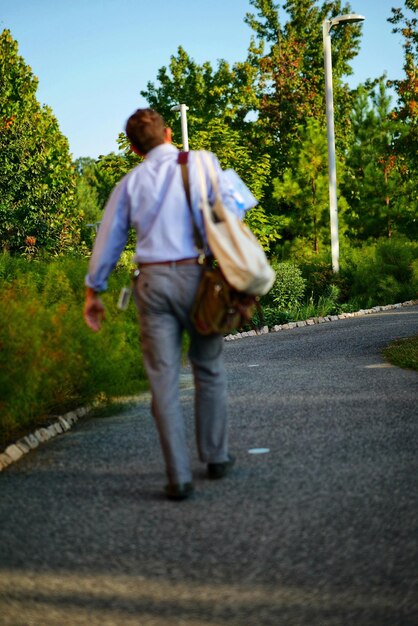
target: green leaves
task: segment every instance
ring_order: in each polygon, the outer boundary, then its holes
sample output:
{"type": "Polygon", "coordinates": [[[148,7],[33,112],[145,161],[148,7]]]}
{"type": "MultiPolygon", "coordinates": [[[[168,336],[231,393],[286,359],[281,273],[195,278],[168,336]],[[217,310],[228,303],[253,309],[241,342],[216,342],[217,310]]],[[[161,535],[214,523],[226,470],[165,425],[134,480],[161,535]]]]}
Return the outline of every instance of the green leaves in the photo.
{"type": "Polygon", "coordinates": [[[289,158],[289,166],[285,170],[282,177],[274,180],[274,198],[281,202],[283,209],[289,217],[288,230],[289,236],[293,238],[304,237],[310,240],[312,248],[317,255],[319,253],[320,241],[328,240],[329,223],[328,200],[328,173],[326,132],[317,120],[309,119],[305,128],[300,128],[301,144],[295,144],[290,151],[289,158]]]}
{"type": "Polygon", "coordinates": [[[393,32],[402,35],[404,52],[404,78],[390,81],[389,84],[394,86],[398,96],[398,102],[393,114],[393,119],[402,121],[405,126],[405,133],[396,141],[398,151],[404,155],[410,173],[416,172],[418,163],[418,27],[418,21],[416,15],[418,11],[418,0],[405,0],[405,8],[392,9],[392,17],[387,20],[394,25],[393,32]]]}
{"type": "Polygon", "coordinates": [[[350,207],[346,215],[350,238],[359,240],[376,239],[380,237],[390,237],[396,233],[406,234],[412,238],[417,234],[416,211],[417,202],[416,197],[417,184],[416,177],[411,176],[404,157],[397,149],[400,140],[407,131],[401,122],[393,119],[390,109],[390,101],[385,84],[383,77],[375,88],[370,90],[359,88],[351,119],[354,136],[354,140],[348,152],[344,173],[341,182],[341,187],[350,207]]]}
{"type": "Polygon", "coordinates": [[[67,140],[61,133],[56,119],[48,107],[40,105],[36,98],[37,81],[30,68],[18,54],[18,48],[9,31],[5,30],[0,36],[0,214],[0,248],[25,254],[28,247],[27,238],[35,239],[35,244],[31,245],[32,253],[42,249],[55,253],[76,245],[79,235],[79,217],[72,212],[75,187],[75,180],[67,140]]]}

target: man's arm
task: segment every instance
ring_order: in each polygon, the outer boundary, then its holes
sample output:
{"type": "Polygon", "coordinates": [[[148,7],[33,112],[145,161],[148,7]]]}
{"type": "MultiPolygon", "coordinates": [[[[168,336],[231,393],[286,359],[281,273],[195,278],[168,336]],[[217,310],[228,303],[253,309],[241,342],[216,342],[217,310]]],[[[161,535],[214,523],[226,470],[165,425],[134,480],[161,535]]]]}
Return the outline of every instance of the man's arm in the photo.
{"type": "Polygon", "coordinates": [[[96,237],[85,283],[87,287],[91,287],[94,291],[99,292],[105,291],[107,287],[107,280],[111,272],[114,268],[126,244],[129,230],[129,202],[126,189],[126,182],[127,176],[113,190],[105,208],[99,229],[96,237]]]}
{"type": "Polygon", "coordinates": [[[108,276],[114,267],[126,243],[129,228],[128,203],[124,179],[113,191],[107,203],[102,221],[97,235],[89,265],[89,271],[86,277],[86,289],[84,309],[84,319],[87,325],[95,332],[100,330],[102,322],[105,318],[105,308],[99,294],[106,289],[108,276]]]}

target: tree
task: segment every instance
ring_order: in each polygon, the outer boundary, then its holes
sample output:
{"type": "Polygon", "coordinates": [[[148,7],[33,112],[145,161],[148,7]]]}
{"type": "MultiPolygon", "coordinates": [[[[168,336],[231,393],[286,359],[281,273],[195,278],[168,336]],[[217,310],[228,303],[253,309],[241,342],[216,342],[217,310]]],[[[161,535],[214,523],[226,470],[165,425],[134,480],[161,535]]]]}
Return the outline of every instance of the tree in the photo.
{"type": "Polygon", "coordinates": [[[192,60],[183,48],[179,46],[176,56],[171,57],[169,67],[161,67],[157,74],[158,85],[148,82],[146,90],[141,91],[141,95],[146,99],[150,107],[157,109],[168,123],[175,131],[174,139],[181,138],[178,114],[170,110],[179,103],[187,103],[190,107],[188,114],[188,124],[191,137],[196,132],[205,128],[211,120],[216,119],[235,129],[241,129],[246,126],[245,119],[248,113],[255,108],[256,104],[252,84],[256,72],[251,62],[237,63],[231,68],[225,60],[219,60],[217,68],[213,69],[209,61],[200,66],[192,60]]]}
{"type": "MultiPolygon", "coordinates": [[[[289,165],[288,157],[293,144],[301,141],[301,133],[308,119],[325,120],[325,95],[323,59],[322,24],[324,20],[343,12],[349,12],[349,5],[341,6],[341,0],[319,4],[313,0],[287,0],[283,7],[287,20],[283,27],[279,19],[279,5],[270,0],[250,0],[258,14],[247,13],[245,20],[255,32],[262,53],[259,59],[258,93],[259,115],[267,145],[271,146],[270,153],[274,169],[282,171],[289,165]]],[[[351,24],[336,30],[333,36],[333,74],[337,143],[341,150],[347,145],[350,131],[349,120],[352,99],[347,85],[342,83],[341,77],[352,73],[349,62],[358,52],[360,33],[359,26],[351,24]]]]}
{"type": "Polygon", "coordinates": [[[78,209],[78,213],[82,221],[81,228],[81,242],[86,244],[90,249],[94,239],[94,236],[102,216],[102,206],[99,199],[99,180],[96,161],[88,157],[83,157],[76,160],[74,164],[77,177],[76,180],[76,200],[78,209]]]}
{"type": "Polygon", "coordinates": [[[391,81],[388,84],[393,85],[398,95],[398,102],[393,114],[393,119],[401,121],[405,124],[405,131],[399,139],[397,148],[405,155],[409,163],[411,173],[416,172],[418,161],[418,41],[417,18],[409,15],[409,11],[413,14],[418,12],[418,0],[405,0],[405,9],[392,9],[392,17],[387,20],[394,25],[393,32],[402,34],[404,38],[404,46],[405,56],[404,66],[405,78],[391,81]]]}
{"type": "Polygon", "coordinates": [[[100,156],[96,163],[95,175],[96,179],[96,186],[98,193],[99,204],[103,210],[107,200],[115,185],[134,167],[140,163],[143,159],[132,151],[129,141],[124,133],[120,133],[117,141],[119,148],[119,152],[100,156]]]}
{"type": "MultiPolygon", "coordinates": [[[[294,144],[289,153],[289,166],[283,173],[283,177],[273,180],[275,200],[280,201],[285,214],[289,216],[287,239],[303,239],[309,242],[314,253],[318,255],[320,251],[320,243],[326,242],[329,246],[328,172],[326,132],[317,120],[309,119],[304,127],[297,129],[302,141],[301,146],[294,144]]],[[[340,215],[344,206],[343,198],[340,198],[340,215]]]]}
{"type": "Polygon", "coordinates": [[[404,66],[405,78],[388,83],[393,85],[398,95],[397,105],[392,114],[393,121],[397,123],[400,131],[394,142],[396,152],[399,156],[403,168],[399,168],[402,178],[404,192],[403,197],[403,215],[408,217],[402,229],[411,238],[416,238],[418,234],[418,221],[416,210],[418,203],[418,178],[417,174],[418,166],[418,35],[416,14],[418,10],[418,0],[405,0],[404,9],[392,9],[392,17],[387,20],[394,25],[393,33],[401,33],[404,38],[404,46],[405,56],[404,66]]]}
{"type": "Polygon", "coordinates": [[[391,237],[394,232],[412,235],[418,229],[414,223],[416,203],[410,204],[410,179],[406,175],[405,158],[397,152],[398,140],[404,130],[402,124],[391,116],[390,100],[383,77],[374,88],[360,87],[351,118],[353,129],[354,140],[347,156],[346,169],[341,185],[350,207],[346,214],[346,219],[349,229],[349,237],[353,240],[375,239],[381,237],[391,237]]]}
{"type": "Polygon", "coordinates": [[[18,45],[8,30],[4,30],[0,37],[0,247],[13,252],[25,251],[30,242],[32,251],[41,248],[51,252],[58,252],[75,246],[79,237],[79,218],[74,212],[75,179],[67,139],[61,134],[57,121],[49,107],[40,105],[36,98],[37,80],[33,75],[31,69],[18,54],[18,45]]]}

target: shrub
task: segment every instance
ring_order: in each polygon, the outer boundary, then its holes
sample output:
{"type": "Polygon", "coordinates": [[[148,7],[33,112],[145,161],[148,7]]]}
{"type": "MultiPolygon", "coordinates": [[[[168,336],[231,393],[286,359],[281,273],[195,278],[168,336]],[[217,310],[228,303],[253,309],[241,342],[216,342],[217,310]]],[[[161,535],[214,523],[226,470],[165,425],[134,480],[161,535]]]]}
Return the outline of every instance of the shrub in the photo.
{"type": "Polygon", "coordinates": [[[85,260],[67,259],[52,260],[49,264],[31,261],[22,266],[20,260],[5,260],[0,255],[0,268],[7,269],[7,282],[3,280],[2,295],[0,302],[0,430],[0,442],[4,443],[14,435],[46,419],[52,414],[62,412],[91,401],[100,394],[106,397],[136,394],[146,386],[145,376],[140,356],[138,327],[135,308],[132,304],[126,312],[119,312],[116,305],[120,285],[125,283],[127,275],[116,273],[109,282],[109,290],[103,297],[107,310],[107,319],[100,333],[94,335],[82,320],[83,279],[86,268],[85,260]]]}
{"type": "Polygon", "coordinates": [[[331,284],[326,287],[322,296],[315,302],[312,296],[306,303],[297,306],[290,311],[290,315],[293,320],[305,320],[314,317],[323,317],[332,314],[336,314],[340,312],[340,306],[338,302],[340,293],[339,289],[335,284],[331,284]]]}
{"type": "Polygon", "coordinates": [[[349,285],[343,272],[334,273],[330,263],[320,258],[299,264],[302,274],[306,281],[306,292],[314,303],[319,303],[320,299],[328,299],[330,292],[335,287],[338,292],[338,302],[347,302],[349,295],[349,285]]]}
{"type": "Polygon", "coordinates": [[[411,267],[412,276],[411,287],[414,293],[416,293],[417,295],[418,298],[418,258],[412,262],[411,267]]]}
{"type": "Polygon", "coordinates": [[[347,281],[351,283],[350,294],[350,300],[354,299],[363,307],[388,304],[416,298],[418,283],[414,274],[418,253],[418,244],[402,238],[394,238],[381,240],[372,245],[353,252],[352,256],[343,271],[347,281]]]}
{"type": "Polygon", "coordinates": [[[302,276],[301,271],[298,266],[288,261],[281,262],[273,261],[272,266],[276,274],[276,278],[272,288],[268,294],[262,298],[262,304],[266,306],[274,306],[281,310],[288,310],[295,307],[302,302],[305,293],[306,281],[302,276]]]}

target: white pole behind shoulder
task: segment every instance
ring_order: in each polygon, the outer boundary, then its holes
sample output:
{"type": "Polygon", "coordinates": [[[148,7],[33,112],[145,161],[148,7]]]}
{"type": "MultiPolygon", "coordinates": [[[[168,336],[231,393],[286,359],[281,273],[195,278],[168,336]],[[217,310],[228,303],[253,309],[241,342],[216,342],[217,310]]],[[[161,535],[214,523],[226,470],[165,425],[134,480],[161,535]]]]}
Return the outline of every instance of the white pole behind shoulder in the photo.
{"type": "Polygon", "coordinates": [[[180,107],[181,123],[182,133],[183,151],[188,152],[189,150],[188,135],[187,120],[187,116],[186,111],[190,108],[185,105],[187,104],[181,104],[180,107]]]}

